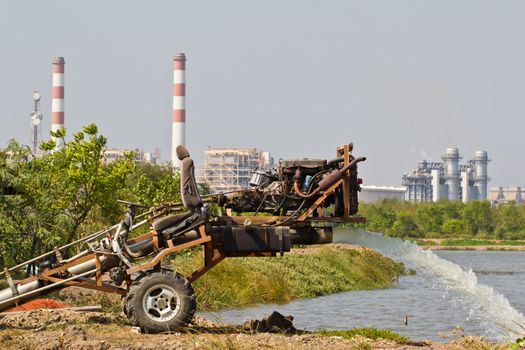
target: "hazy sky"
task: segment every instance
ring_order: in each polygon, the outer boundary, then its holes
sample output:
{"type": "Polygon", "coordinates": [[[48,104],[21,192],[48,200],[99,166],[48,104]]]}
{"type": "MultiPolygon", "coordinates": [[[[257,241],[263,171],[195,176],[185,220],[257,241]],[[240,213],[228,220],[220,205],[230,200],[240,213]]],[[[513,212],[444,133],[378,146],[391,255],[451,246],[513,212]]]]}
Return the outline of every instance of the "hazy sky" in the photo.
{"type": "Polygon", "coordinates": [[[41,91],[46,135],[50,125],[51,63],[54,56],[64,56],[66,61],[65,124],[70,133],[89,123],[96,123],[112,147],[139,148],[149,152],[160,146],[165,159],[170,158],[172,93],[172,57],[177,51],[187,54],[187,145],[197,162],[202,162],[202,152],[209,147],[255,147],[271,151],[275,157],[334,157],[335,146],[354,141],[356,154],[369,157],[359,170],[366,184],[400,185],[402,174],[413,168],[422,157],[438,161],[447,147],[458,147],[465,160],[469,159],[477,149],[487,150],[492,161],[489,167],[490,185],[524,185],[525,73],[525,1],[394,1],[305,1],[2,1],[0,8],[0,146],[13,137],[28,144],[33,89],[41,91]]]}

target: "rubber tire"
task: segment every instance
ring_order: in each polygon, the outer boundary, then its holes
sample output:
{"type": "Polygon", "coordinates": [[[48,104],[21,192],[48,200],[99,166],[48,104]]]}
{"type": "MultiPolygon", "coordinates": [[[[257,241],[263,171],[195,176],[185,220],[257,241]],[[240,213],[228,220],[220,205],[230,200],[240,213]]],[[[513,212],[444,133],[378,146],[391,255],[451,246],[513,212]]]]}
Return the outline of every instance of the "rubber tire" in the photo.
{"type": "Polygon", "coordinates": [[[124,300],[124,312],[131,322],[133,326],[140,327],[141,331],[145,333],[152,334],[164,332],[173,332],[188,325],[191,321],[196,310],[196,302],[193,288],[187,279],[181,275],[170,270],[163,270],[142,274],[132,284],[129,291],[124,300]],[[179,295],[181,303],[178,314],[171,320],[164,322],[155,321],[148,317],[142,306],[144,295],[152,286],[163,284],[171,286],[179,295]]]}

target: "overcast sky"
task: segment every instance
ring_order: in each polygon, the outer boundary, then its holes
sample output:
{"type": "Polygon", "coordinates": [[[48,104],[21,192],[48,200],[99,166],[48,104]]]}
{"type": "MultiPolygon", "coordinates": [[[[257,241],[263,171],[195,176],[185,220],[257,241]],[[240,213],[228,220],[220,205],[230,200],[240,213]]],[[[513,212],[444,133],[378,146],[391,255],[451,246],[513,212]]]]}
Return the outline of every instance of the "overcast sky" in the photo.
{"type": "Polygon", "coordinates": [[[400,185],[402,174],[413,168],[421,158],[439,160],[447,147],[458,147],[465,160],[473,156],[475,150],[487,150],[492,161],[489,166],[490,185],[524,185],[525,73],[525,1],[394,1],[326,1],[9,1],[1,0],[0,8],[0,146],[12,138],[29,144],[32,90],[41,90],[45,136],[50,125],[51,103],[51,63],[54,56],[64,56],[66,61],[65,124],[69,132],[80,130],[82,125],[95,122],[114,148],[140,148],[149,152],[160,146],[164,160],[170,158],[172,93],[172,56],[183,51],[187,56],[187,145],[197,162],[202,162],[202,152],[209,147],[254,147],[270,151],[276,158],[307,157],[333,158],[336,146],[353,141],[356,154],[369,157],[359,170],[366,184],[400,185]]]}

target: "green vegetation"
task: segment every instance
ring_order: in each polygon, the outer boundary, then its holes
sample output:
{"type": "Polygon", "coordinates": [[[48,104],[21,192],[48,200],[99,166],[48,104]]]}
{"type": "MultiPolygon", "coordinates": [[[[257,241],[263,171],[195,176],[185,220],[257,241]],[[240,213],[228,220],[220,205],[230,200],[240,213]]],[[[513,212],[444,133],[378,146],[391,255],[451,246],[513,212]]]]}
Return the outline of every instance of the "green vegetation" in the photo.
{"type": "Polygon", "coordinates": [[[490,240],[478,239],[462,238],[457,239],[430,240],[422,239],[417,239],[416,242],[418,245],[427,246],[433,246],[437,245],[444,246],[456,247],[467,246],[489,246],[493,245],[510,246],[521,246],[525,245],[525,241],[517,240],[490,240]]]}
{"type": "MultiPolygon", "coordinates": [[[[262,303],[283,303],[295,299],[313,297],[351,290],[386,288],[401,275],[405,273],[403,264],[395,262],[371,250],[338,249],[322,248],[312,253],[302,254],[288,254],[282,257],[268,258],[242,258],[228,259],[222,262],[193,284],[196,292],[198,306],[202,310],[211,311],[231,307],[247,306],[262,303]]],[[[203,263],[200,253],[195,252],[190,255],[177,256],[173,264],[175,269],[187,274],[203,263]]]]}
{"type": "Polygon", "coordinates": [[[392,331],[370,327],[371,328],[356,328],[349,330],[322,330],[315,333],[320,334],[326,336],[336,336],[341,337],[345,339],[351,339],[357,336],[361,336],[369,339],[376,340],[381,339],[393,341],[397,343],[408,343],[410,340],[406,337],[392,331]]]}
{"type": "MultiPolygon", "coordinates": [[[[265,303],[285,303],[295,299],[316,297],[344,291],[374,289],[390,287],[397,278],[408,273],[403,264],[387,258],[372,250],[366,249],[338,249],[331,247],[314,247],[301,254],[288,254],[282,257],[234,258],[224,260],[193,284],[199,311],[215,311],[228,308],[248,306],[265,303]]],[[[73,306],[102,305],[104,312],[121,312],[121,296],[88,290],[69,288],[53,294],[53,296],[73,306]]],[[[202,253],[199,248],[186,252],[176,254],[171,262],[174,269],[185,275],[189,274],[202,265],[202,253]]]]}
{"type": "MultiPolygon", "coordinates": [[[[141,202],[150,205],[165,201],[176,201],[179,197],[179,180],[168,167],[155,166],[136,164],[133,160],[134,153],[127,154],[125,159],[108,164],[104,163],[104,152],[107,142],[106,138],[98,134],[96,125],[88,125],[80,132],[75,134],[62,150],[50,152],[56,147],[53,141],[46,142],[41,146],[45,153],[42,157],[34,157],[29,148],[11,140],[5,148],[0,151],[0,268],[14,265],[51,249],[118,222],[125,209],[123,205],[117,203],[117,199],[141,202]],[[17,195],[6,195],[3,190],[4,186],[14,190],[17,195]]],[[[53,135],[62,138],[64,131],[59,131],[53,135]]]]}
{"type": "Polygon", "coordinates": [[[413,203],[390,200],[384,200],[377,203],[360,205],[360,215],[366,217],[366,223],[356,225],[367,230],[381,232],[394,237],[419,239],[428,238],[439,238],[448,239],[449,245],[463,245],[464,242],[450,239],[457,238],[476,240],[498,240],[506,244],[520,240],[525,240],[525,206],[517,206],[512,203],[492,207],[488,201],[473,201],[465,204],[457,202],[443,201],[435,203],[413,203]]]}
{"type": "Polygon", "coordinates": [[[525,348],[525,337],[520,337],[513,342],[508,344],[508,349],[511,350],[519,350],[525,348]]]}

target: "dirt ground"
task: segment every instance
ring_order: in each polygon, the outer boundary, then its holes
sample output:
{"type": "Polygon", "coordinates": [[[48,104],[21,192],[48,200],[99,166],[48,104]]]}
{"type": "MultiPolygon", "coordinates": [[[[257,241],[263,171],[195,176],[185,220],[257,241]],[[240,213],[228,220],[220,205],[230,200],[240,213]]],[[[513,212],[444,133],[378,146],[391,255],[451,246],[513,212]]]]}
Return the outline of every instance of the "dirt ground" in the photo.
{"type": "Polygon", "coordinates": [[[135,349],[222,349],[491,349],[497,347],[493,344],[487,344],[476,338],[464,337],[457,341],[446,344],[440,344],[428,342],[402,344],[381,340],[371,340],[360,337],[345,339],[338,337],[330,337],[313,334],[289,335],[269,333],[256,333],[244,331],[242,326],[218,324],[196,317],[194,323],[183,332],[178,333],[153,335],[143,334],[136,328],[130,326],[124,315],[98,312],[79,312],[59,310],[38,310],[0,317],[0,349],[23,349],[56,350],[64,349],[81,350],[95,349],[99,350],[112,349],[130,350],[135,349]]]}

